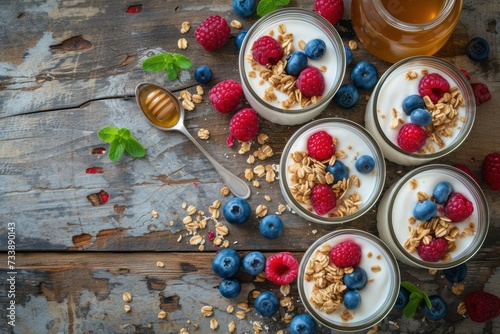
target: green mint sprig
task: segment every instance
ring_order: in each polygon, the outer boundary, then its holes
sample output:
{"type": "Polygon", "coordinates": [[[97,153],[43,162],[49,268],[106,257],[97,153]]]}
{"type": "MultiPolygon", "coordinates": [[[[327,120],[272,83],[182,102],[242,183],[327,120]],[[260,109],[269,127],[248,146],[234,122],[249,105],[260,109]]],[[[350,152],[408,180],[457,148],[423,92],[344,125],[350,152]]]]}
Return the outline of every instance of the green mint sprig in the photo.
{"type": "Polygon", "coordinates": [[[423,299],[428,306],[431,310],[432,305],[428,295],[412,283],[408,281],[401,281],[401,285],[410,292],[409,302],[403,309],[403,313],[406,318],[412,318],[418,308],[418,307],[423,299]]]}
{"type": "Polygon", "coordinates": [[[145,154],[145,149],[137,140],[132,134],[130,130],[126,128],[118,128],[111,126],[106,127],[102,128],[98,131],[98,135],[100,139],[111,144],[110,145],[108,156],[112,161],[117,161],[122,155],[126,150],[130,156],[137,158],[143,157],[145,154]]]}
{"type": "Polygon", "coordinates": [[[177,80],[180,70],[188,70],[192,65],[192,61],[187,57],[183,55],[176,53],[162,53],[151,57],[143,61],[142,68],[147,71],[150,72],[166,71],[167,78],[171,81],[177,80]]]}
{"type": "Polygon", "coordinates": [[[258,3],[257,10],[257,14],[261,17],[266,15],[274,11],[280,6],[286,6],[289,4],[290,0],[262,0],[258,3]]]}

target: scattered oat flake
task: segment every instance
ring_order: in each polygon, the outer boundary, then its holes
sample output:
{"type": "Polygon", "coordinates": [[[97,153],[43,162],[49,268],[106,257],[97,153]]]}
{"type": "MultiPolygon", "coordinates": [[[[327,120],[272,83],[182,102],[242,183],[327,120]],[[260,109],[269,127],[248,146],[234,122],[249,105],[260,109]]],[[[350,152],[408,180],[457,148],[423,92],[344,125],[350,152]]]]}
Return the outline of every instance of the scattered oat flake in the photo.
{"type": "Polygon", "coordinates": [[[163,268],[164,267],[164,263],[162,261],[158,261],[156,264],[157,267],[163,268]]]}

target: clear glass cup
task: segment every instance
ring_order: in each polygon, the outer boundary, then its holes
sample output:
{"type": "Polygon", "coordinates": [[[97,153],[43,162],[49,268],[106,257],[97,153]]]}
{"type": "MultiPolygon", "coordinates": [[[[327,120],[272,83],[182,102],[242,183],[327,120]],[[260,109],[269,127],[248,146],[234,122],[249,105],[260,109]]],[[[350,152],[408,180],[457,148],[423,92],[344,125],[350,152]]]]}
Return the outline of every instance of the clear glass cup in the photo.
{"type": "Polygon", "coordinates": [[[304,123],[319,115],[326,107],[332,99],[342,82],[346,67],[344,46],[338,33],[332,25],[322,17],[314,12],[300,8],[284,8],[276,11],[259,19],[249,30],[241,46],[239,57],[239,70],[244,94],[251,107],[262,117],[274,123],[285,125],[292,125],[304,123]],[[261,36],[271,35],[276,39],[280,38],[285,34],[292,34],[294,41],[290,43],[296,51],[303,50],[304,43],[317,38],[322,39],[326,45],[326,52],[319,60],[308,59],[308,65],[316,67],[321,70],[325,81],[325,87],[324,94],[313,104],[289,103],[289,94],[293,94],[295,85],[287,86],[282,91],[274,89],[275,99],[265,91],[271,87],[267,77],[262,78],[264,66],[251,62],[252,58],[251,50],[254,42],[261,36]]]}
{"type": "Polygon", "coordinates": [[[370,132],[380,145],[386,159],[401,165],[414,166],[421,165],[442,157],[448,154],[457,148],[465,141],[471,130],[475,119],[476,105],[473,92],[469,82],[460,70],[446,60],[431,56],[419,56],[405,59],[391,66],[380,78],[367,104],[365,115],[365,127],[370,132]],[[444,143],[440,146],[429,135],[424,146],[426,152],[408,152],[400,148],[397,143],[397,136],[402,124],[410,122],[410,117],[402,109],[403,100],[409,95],[418,94],[418,84],[423,75],[422,71],[428,71],[428,73],[439,73],[448,81],[451,87],[457,87],[463,98],[463,106],[457,109],[456,123],[450,122],[452,133],[446,136],[438,135],[444,143]],[[391,124],[394,120],[393,109],[396,110],[399,121],[394,128],[391,124]],[[412,79],[408,78],[412,74],[417,76],[412,79]]]}
{"type": "MultiPolygon", "coordinates": [[[[388,247],[377,237],[367,232],[355,229],[341,229],[325,235],[316,241],[309,247],[301,260],[297,284],[300,297],[308,313],[319,323],[334,330],[346,332],[360,331],[371,327],[380,322],[391,310],[398,296],[400,284],[400,273],[398,264],[396,259],[388,247]],[[309,266],[310,261],[314,261],[318,250],[322,250],[323,254],[330,248],[346,240],[352,240],[361,247],[362,254],[359,266],[364,269],[367,274],[367,283],[359,292],[361,299],[359,306],[354,310],[348,312],[354,315],[352,319],[346,320],[341,318],[347,310],[342,302],[339,308],[332,313],[328,314],[323,310],[319,310],[311,299],[312,295],[318,293],[312,289],[316,283],[309,278],[314,271],[309,266]]],[[[328,282],[328,286],[335,283],[328,282]]]]}
{"type": "Polygon", "coordinates": [[[463,0],[352,0],[351,9],[352,24],[357,36],[368,51],[379,58],[389,62],[394,63],[408,57],[420,55],[433,55],[447,42],[457,24],[462,10],[463,0]]]}
{"type": "MultiPolygon", "coordinates": [[[[390,248],[398,260],[410,266],[439,270],[454,267],[471,259],[481,247],[487,235],[490,216],[487,201],[480,187],[471,177],[459,169],[444,164],[432,164],[416,168],[408,173],[386,191],[379,203],[377,211],[377,225],[379,236],[390,248]],[[455,241],[455,248],[450,253],[449,259],[445,261],[429,262],[423,261],[416,250],[412,250],[404,245],[410,236],[409,228],[417,229],[420,222],[411,220],[413,209],[418,202],[417,193],[421,192],[431,196],[434,188],[440,181],[446,181],[450,183],[455,191],[460,193],[473,203],[474,211],[470,217],[461,222],[453,223],[452,227],[457,227],[459,231],[458,237],[455,241]]],[[[443,210],[438,209],[438,215],[443,216],[443,210]]]]}
{"type": "MultiPolygon", "coordinates": [[[[360,125],[352,121],[340,118],[323,118],[306,124],[296,131],[288,141],[282,153],[279,170],[280,175],[279,179],[281,191],[286,201],[294,212],[309,221],[322,224],[338,224],[353,220],[363,215],[376,203],[383,189],[386,174],[385,161],[381,149],[369,133],[360,125]],[[337,157],[346,167],[349,171],[350,187],[345,193],[343,197],[337,200],[337,207],[326,214],[318,215],[308,201],[308,190],[303,194],[295,192],[298,187],[312,189],[312,184],[300,185],[296,178],[298,174],[293,170],[304,163],[294,160],[294,153],[307,151],[307,140],[314,132],[325,131],[337,140],[336,149],[336,154],[345,153],[343,157],[337,157]],[[355,166],[356,160],[360,155],[368,155],[374,158],[375,164],[373,171],[367,174],[358,173],[355,166]],[[342,213],[340,208],[349,209],[350,205],[344,202],[359,196],[359,202],[356,209],[342,213]],[[356,177],[360,181],[358,186],[355,181],[356,177]]],[[[303,160],[307,165],[310,161],[303,160]]],[[[335,181],[329,186],[333,187],[335,181]]]]}

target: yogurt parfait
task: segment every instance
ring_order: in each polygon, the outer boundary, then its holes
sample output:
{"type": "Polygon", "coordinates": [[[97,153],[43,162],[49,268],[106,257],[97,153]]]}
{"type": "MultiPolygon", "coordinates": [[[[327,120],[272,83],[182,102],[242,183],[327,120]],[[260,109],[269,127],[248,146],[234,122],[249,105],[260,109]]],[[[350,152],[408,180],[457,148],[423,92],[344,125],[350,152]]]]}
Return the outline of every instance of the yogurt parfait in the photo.
{"type": "Polygon", "coordinates": [[[332,329],[346,332],[359,331],[373,326],[382,320],[391,310],[397,298],[400,284],[400,273],[396,259],[387,246],[379,239],[368,232],[352,229],[344,229],[329,233],[316,241],[306,252],[299,267],[298,288],[301,299],[309,314],[322,324],[332,329]]]}
{"type": "Polygon", "coordinates": [[[333,224],[346,222],[358,218],[370,209],[380,196],[385,180],[385,163],[382,152],[376,142],[364,128],[351,121],[339,118],[326,118],[313,121],[299,129],[289,140],[284,149],[280,163],[280,186],[285,199],[293,211],[309,221],[324,224],[333,224]]]}
{"type": "Polygon", "coordinates": [[[340,86],[345,72],[345,53],[341,38],[332,25],[322,17],[314,12],[298,8],[284,8],[265,16],[255,23],[248,32],[240,49],[239,68],[244,95],[254,110],[267,120],[278,124],[291,125],[304,123],[319,115],[326,107],[340,86]]]}
{"type": "Polygon", "coordinates": [[[398,260],[411,266],[433,269],[444,269],[454,267],[470,259],[480,248],[486,237],[489,224],[489,212],[486,198],[478,185],[469,175],[451,166],[438,164],[432,164],[420,167],[410,172],[387,190],[380,202],[377,214],[377,226],[380,238],[390,247],[398,260]]]}
{"type": "Polygon", "coordinates": [[[367,129],[375,138],[380,145],[387,159],[398,164],[415,166],[423,164],[444,156],[458,147],[467,137],[472,128],[475,116],[476,106],[471,86],[463,74],[453,65],[447,61],[434,57],[420,56],[405,59],[395,64],[385,72],[377,84],[367,106],[365,116],[365,125],[367,129]]]}

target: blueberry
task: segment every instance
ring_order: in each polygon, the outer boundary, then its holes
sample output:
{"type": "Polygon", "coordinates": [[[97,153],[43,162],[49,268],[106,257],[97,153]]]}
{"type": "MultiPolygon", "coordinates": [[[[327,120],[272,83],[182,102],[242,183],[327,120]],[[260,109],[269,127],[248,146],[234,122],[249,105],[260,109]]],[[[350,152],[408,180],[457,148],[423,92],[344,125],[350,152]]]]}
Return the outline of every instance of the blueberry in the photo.
{"type": "Polygon", "coordinates": [[[352,310],[356,309],[359,306],[361,299],[359,292],[356,290],[348,290],[344,293],[343,300],[344,304],[347,309],[352,310]]]}
{"type": "Polygon", "coordinates": [[[467,267],[465,263],[464,263],[455,267],[446,269],[443,271],[446,278],[452,283],[457,283],[462,282],[465,278],[467,274],[467,267]]]}
{"type": "Polygon", "coordinates": [[[264,254],[258,251],[254,251],[250,253],[249,253],[243,257],[242,264],[243,269],[248,273],[254,276],[256,276],[260,273],[265,269],[266,258],[264,254]]]}
{"type": "Polygon", "coordinates": [[[367,174],[372,172],[374,170],[375,166],[375,161],[372,156],[366,155],[362,155],[357,158],[355,164],[357,171],[363,174],[367,174]]]}
{"type": "Polygon", "coordinates": [[[343,162],[339,161],[341,160],[336,160],[334,164],[332,165],[327,164],[326,171],[332,174],[334,178],[334,183],[336,183],[341,180],[349,178],[349,174],[346,167],[343,162]]]}
{"type": "Polygon", "coordinates": [[[283,225],[282,221],[278,216],[274,215],[266,215],[260,222],[259,227],[260,233],[265,237],[269,239],[275,239],[282,235],[283,229],[283,225]]]}
{"type": "Polygon", "coordinates": [[[357,88],[352,83],[348,83],[340,86],[335,95],[335,100],[338,106],[344,109],[350,109],[354,107],[358,103],[359,99],[359,92],[357,88]]]}
{"type": "Polygon", "coordinates": [[[251,213],[251,209],[249,203],[244,199],[235,197],[226,202],[223,208],[223,214],[227,222],[238,225],[244,223],[249,218],[251,213]]]}
{"type": "Polygon", "coordinates": [[[427,221],[429,220],[436,215],[437,211],[437,206],[434,201],[428,200],[423,200],[425,201],[418,202],[415,207],[413,211],[413,214],[414,218],[420,221],[427,221]]]}
{"type": "Polygon", "coordinates": [[[211,70],[208,66],[204,65],[201,65],[196,68],[194,72],[194,76],[196,81],[201,84],[205,84],[211,81],[213,74],[211,70]]]}
{"type": "Polygon", "coordinates": [[[324,41],[320,39],[313,39],[308,42],[305,47],[304,51],[306,56],[311,59],[316,60],[320,59],[324,54],[326,50],[326,45],[324,41]]]}
{"type": "Polygon", "coordinates": [[[431,124],[432,120],[432,116],[429,111],[425,110],[427,109],[418,108],[414,110],[413,110],[410,116],[410,119],[411,123],[424,127],[431,124]]]}
{"type": "Polygon", "coordinates": [[[471,60],[476,61],[482,61],[488,58],[490,48],[488,43],[484,38],[480,37],[475,37],[468,42],[465,49],[466,53],[466,54],[471,60]]]}
{"type": "Polygon", "coordinates": [[[235,39],[235,44],[238,50],[242,49],[241,48],[241,46],[247,33],[247,31],[245,30],[241,30],[237,35],[235,39]]]}
{"type": "Polygon", "coordinates": [[[212,268],[215,273],[219,276],[223,278],[230,278],[236,275],[239,270],[241,266],[241,261],[240,257],[237,252],[233,249],[229,248],[224,248],[216,254],[212,262],[212,268]]]}
{"type": "Polygon", "coordinates": [[[286,58],[287,62],[285,68],[286,73],[290,75],[297,76],[307,65],[307,57],[305,53],[300,51],[297,51],[293,52],[286,58]]]}
{"type": "Polygon", "coordinates": [[[353,290],[358,289],[362,289],[365,285],[367,281],[367,275],[364,269],[360,267],[356,267],[352,272],[344,275],[343,280],[344,284],[348,288],[353,290]]]}
{"type": "Polygon", "coordinates": [[[433,192],[433,196],[436,202],[440,204],[445,204],[453,191],[453,187],[452,186],[449,182],[443,181],[441,182],[440,182],[434,187],[433,192]]]}
{"type": "Polygon", "coordinates": [[[378,72],[375,66],[371,63],[367,61],[361,61],[355,65],[351,72],[351,79],[356,87],[363,89],[369,89],[373,88],[376,84],[378,79],[378,72]]]}
{"type": "Polygon", "coordinates": [[[293,318],[290,323],[290,334],[314,334],[316,330],[316,323],[314,319],[308,314],[301,314],[294,317],[293,318]]]}
{"type": "Polygon", "coordinates": [[[219,291],[222,296],[226,298],[234,298],[238,296],[240,294],[241,290],[241,284],[239,280],[234,278],[230,279],[223,279],[219,285],[219,291]]]}
{"type": "Polygon", "coordinates": [[[429,298],[431,302],[432,308],[429,309],[429,308],[425,302],[424,301],[423,306],[421,310],[423,315],[429,320],[433,321],[437,321],[443,319],[445,316],[447,312],[447,305],[443,299],[443,298],[437,295],[430,295],[429,298]]]}
{"type": "Polygon", "coordinates": [[[420,95],[416,94],[414,94],[406,97],[403,101],[402,107],[404,111],[405,111],[407,115],[411,115],[411,114],[415,109],[420,108],[424,109],[425,107],[425,103],[423,99],[420,95]]]}
{"type": "Polygon", "coordinates": [[[346,59],[346,66],[350,64],[352,61],[353,57],[352,50],[349,48],[345,46],[344,47],[346,59]]]}
{"type": "Polygon", "coordinates": [[[399,291],[394,307],[395,307],[399,309],[402,309],[408,304],[410,296],[410,292],[405,288],[402,286],[401,285],[399,291]]]}
{"type": "Polygon", "coordinates": [[[266,291],[259,294],[255,300],[254,305],[257,312],[261,315],[265,317],[270,317],[278,311],[279,307],[279,300],[277,296],[271,291],[266,291]]]}
{"type": "Polygon", "coordinates": [[[234,12],[235,12],[239,15],[244,16],[242,17],[247,17],[251,15],[255,12],[256,8],[256,1],[254,0],[233,0],[232,5],[234,12]]]}

